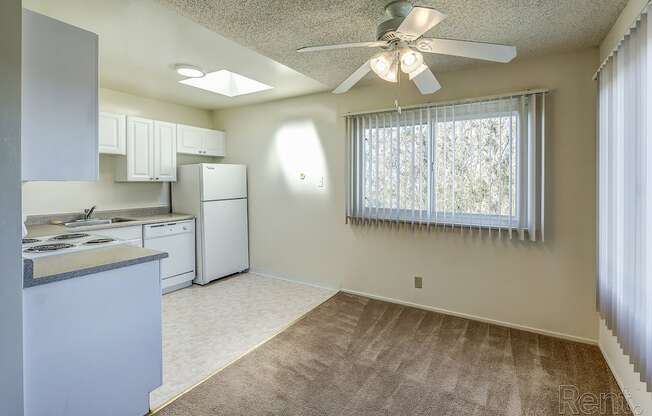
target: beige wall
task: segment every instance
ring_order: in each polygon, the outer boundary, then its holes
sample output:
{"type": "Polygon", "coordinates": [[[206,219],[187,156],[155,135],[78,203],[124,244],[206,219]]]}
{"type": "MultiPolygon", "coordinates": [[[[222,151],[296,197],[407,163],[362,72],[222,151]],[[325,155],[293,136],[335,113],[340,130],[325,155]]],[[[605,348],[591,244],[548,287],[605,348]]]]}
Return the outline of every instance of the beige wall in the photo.
{"type": "Polygon", "coordinates": [[[504,65],[491,65],[437,75],[444,88],[435,95],[422,98],[410,84],[401,89],[385,83],[356,88],[344,95],[320,94],[216,112],[214,125],[227,131],[229,155],[226,161],[246,163],[249,167],[251,259],[253,270],[310,283],[353,290],[508,323],[593,340],[597,340],[597,321],[595,311],[595,115],[596,86],[591,78],[598,61],[598,49],[594,48],[562,55],[550,56],[504,65]],[[344,113],[391,107],[397,94],[402,105],[437,100],[442,101],[517,91],[529,88],[550,88],[549,107],[548,163],[549,183],[547,225],[547,243],[537,244],[494,240],[443,232],[418,232],[351,226],[344,223],[345,146],[344,113]],[[414,275],[424,276],[423,289],[413,289],[414,275]],[[321,176],[325,177],[325,188],[321,191],[317,186],[321,176]],[[308,174],[305,181],[299,179],[300,171],[308,174]]]}
{"type": "MultiPolygon", "coordinates": [[[[168,204],[169,196],[169,185],[164,183],[122,183],[114,182],[114,165],[116,156],[108,155],[100,155],[100,179],[95,182],[31,182],[23,184],[23,211],[25,215],[76,212],[96,204],[99,210],[104,210],[159,206],[168,204]]],[[[212,117],[209,111],[179,105],[141,97],[107,89],[100,89],[100,110],[166,121],[212,128],[212,117]]],[[[179,155],[177,163],[181,164],[213,159],[179,155]]]]}

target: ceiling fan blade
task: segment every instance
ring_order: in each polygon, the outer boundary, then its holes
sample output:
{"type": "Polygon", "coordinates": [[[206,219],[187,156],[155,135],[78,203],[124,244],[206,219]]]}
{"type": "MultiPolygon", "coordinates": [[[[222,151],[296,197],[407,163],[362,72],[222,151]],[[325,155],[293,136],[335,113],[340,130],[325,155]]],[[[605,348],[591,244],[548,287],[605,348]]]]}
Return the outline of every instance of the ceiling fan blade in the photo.
{"type": "Polygon", "coordinates": [[[516,55],[516,49],[514,46],[486,43],[446,39],[422,38],[416,42],[417,49],[422,52],[450,55],[505,63],[510,62],[516,55]]]}
{"type": "Polygon", "coordinates": [[[347,48],[368,47],[370,48],[386,46],[388,42],[384,41],[373,41],[371,42],[363,42],[349,43],[330,45],[326,45],[305,47],[297,49],[297,52],[308,52],[328,50],[341,49],[347,48]]]}
{"type": "Polygon", "coordinates": [[[335,94],[340,94],[346,92],[350,89],[366,75],[371,71],[370,61],[366,61],[365,63],[354,72],[337,87],[333,92],[335,94]]]}
{"type": "Polygon", "coordinates": [[[427,7],[415,6],[405,18],[396,31],[403,35],[412,39],[416,39],[421,36],[448,16],[432,8],[427,7]]]}
{"type": "Polygon", "coordinates": [[[442,87],[430,69],[426,65],[422,65],[420,68],[410,74],[409,77],[415,84],[419,90],[422,95],[432,94],[437,91],[442,87]]]}

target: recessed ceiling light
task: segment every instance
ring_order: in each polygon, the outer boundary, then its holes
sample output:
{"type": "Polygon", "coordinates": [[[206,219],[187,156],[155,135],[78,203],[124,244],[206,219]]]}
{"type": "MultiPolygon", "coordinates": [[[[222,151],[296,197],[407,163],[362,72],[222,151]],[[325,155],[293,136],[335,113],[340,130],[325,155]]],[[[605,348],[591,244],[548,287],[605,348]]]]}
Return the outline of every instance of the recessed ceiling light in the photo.
{"type": "Polygon", "coordinates": [[[215,72],[209,73],[200,78],[191,78],[179,81],[180,83],[230,97],[253,93],[273,89],[268,85],[227,70],[221,70],[215,72]]]}
{"type": "Polygon", "coordinates": [[[184,64],[176,64],[175,67],[176,72],[180,75],[191,78],[199,78],[204,76],[205,74],[200,68],[192,65],[184,64]]]}

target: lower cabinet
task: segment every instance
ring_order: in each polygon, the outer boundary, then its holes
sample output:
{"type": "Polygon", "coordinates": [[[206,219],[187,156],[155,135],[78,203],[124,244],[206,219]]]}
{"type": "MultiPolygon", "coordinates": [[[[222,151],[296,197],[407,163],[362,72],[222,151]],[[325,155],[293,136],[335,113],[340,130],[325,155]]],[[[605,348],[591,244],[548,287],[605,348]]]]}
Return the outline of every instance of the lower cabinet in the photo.
{"type": "Polygon", "coordinates": [[[160,261],[157,260],[23,289],[23,322],[24,416],[53,415],[80,416],[145,415],[149,410],[149,393],[162,384],[162,326],[160,261]]]}

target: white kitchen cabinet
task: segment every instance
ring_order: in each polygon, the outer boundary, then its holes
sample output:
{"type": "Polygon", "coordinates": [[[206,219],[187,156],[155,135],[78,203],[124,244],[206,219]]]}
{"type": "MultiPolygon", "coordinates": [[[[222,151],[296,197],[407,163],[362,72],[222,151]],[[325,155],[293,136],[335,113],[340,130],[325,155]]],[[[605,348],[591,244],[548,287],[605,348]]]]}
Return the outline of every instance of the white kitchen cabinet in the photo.
{"type": "Polygon", "coordinates": [[[126,155],[126,116],[122,114],[117,114],[101,112],[99,115],[99,153],[112,154],[126,155]]]}
{"type": "Polygon", "coordinates": [[[126,156],[120,157],[116,166],[115,180],[121,182],[127,181],[146,182],[156,181],[161,182],[176,181],[176,124],[166,123],[138,117],[127,117],[127,149],[126,156]]]}
{"type": "Polygon", "coordinates": [[[205,134],[203,129],[196,127],[184,125],[177,125],[177,149],[178,153],[201,155],[204,147],[204,138],[205,134]]]}
{"type": "Polygon", "coordinates": [[[177,152],[184,154],[215,156],[226,156],[225,145],[225,136],[224,132],[220,131],[179,124],[177,127],[177,152]]]}
{"type": "Polygon", "coordinates": [[[83,181],[97,180],[99,172],[98,130],[98,38],[96,34],[28,10],[23,9],[22,24],[22,78],[21,157],[22,180],[27,181],[52,181],[56,180],[83,181]]]}
{"type": "Polygon", "coordinates": [[[176,174],[177,168],[176,164],[177,144],[177,128],[176,124],[156,121],[154,123],[154,176],[156,181],[176,181],[176,174]]]}
{"type": "Polygon", "coordinates": [[[225,147],[225,136],[224,132],[215,130],[208,130],[204,139],[204,155],[213,156],[226,156],[225,147]]]}

